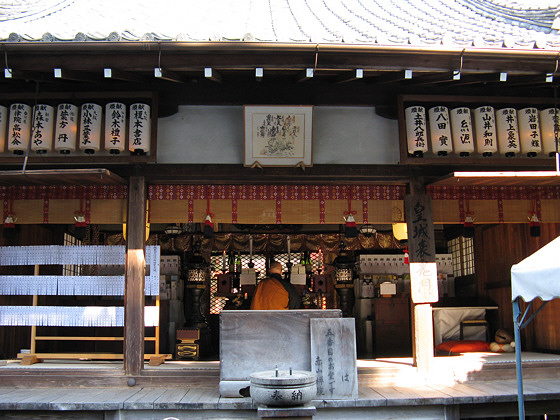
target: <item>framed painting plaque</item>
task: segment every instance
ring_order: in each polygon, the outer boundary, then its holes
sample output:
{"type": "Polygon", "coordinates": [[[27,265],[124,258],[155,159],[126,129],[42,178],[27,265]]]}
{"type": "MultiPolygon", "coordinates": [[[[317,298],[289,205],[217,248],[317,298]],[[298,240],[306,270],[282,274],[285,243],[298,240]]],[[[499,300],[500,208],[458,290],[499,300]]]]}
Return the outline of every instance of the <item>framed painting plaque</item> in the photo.
{"type": "Polygon", "coordinates": [[[313,106],[244,106],[245,140],[244,166],[253,166],[257,164],[261,166],[312,166],[312,144],[313,106]]]}

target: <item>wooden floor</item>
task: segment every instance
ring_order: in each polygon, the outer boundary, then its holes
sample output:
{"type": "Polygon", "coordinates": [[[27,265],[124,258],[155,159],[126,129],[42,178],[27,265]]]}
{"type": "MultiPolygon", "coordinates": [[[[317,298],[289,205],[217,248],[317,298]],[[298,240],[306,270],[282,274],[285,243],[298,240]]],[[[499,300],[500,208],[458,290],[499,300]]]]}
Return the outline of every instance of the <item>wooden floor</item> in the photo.
{"type": "MultiPolygon", "coordinates": [[[[10,361],[0,366],[0,418],[157,419],[170,418],[185,419],[259,418],[259,411],[250,398],[220,398],[218,390],[219,362],[169,362],[157,367],[145,367],[146,377],[178,377],[197,378],[186,385],[163,385],[155,380],[156,386],[142,384],[142,378],[137,378],[132,386],[101,386],[102,378],[97,386],[88,385],[87,379],[103,372],[110,378],[122,377],[122,364],[114,362],[78,363],[52,361],[24,367],[17,361],[10,361]],[[61,386],[57,377],[75,378],[61,386]],[[21,380],[19,384],[13,382],[18,375],[21,380]]],[[[340,418],[365,419],[411,418],[448,419],[492,417],[515,418],[517,411],[517,390],[512,355],[471,355],[436,358],[429,379],[418,376],[409,359],[359,360],[359,398],[347,400],[313,400],[312,405],[317,408],[313,419],[336,419],[340,418]],[[469,376],[466,372],[470,369],[482,376],[469,376]]],[[[547,414],[549,419],[560,418],[560,361],[559,356],[532,354],[524,354],[524,391],[527,414],[547,414]],[[532,367],[545,376],[533,377],[532,367]]]]}

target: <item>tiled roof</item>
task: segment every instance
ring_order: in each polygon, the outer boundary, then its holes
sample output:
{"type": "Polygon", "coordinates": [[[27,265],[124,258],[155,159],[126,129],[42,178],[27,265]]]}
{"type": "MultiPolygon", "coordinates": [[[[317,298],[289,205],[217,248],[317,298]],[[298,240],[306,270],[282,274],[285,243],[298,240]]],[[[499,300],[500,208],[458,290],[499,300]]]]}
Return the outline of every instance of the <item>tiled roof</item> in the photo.
{"type": "Polygon", "coordinates": [[[503,0],[263,0],[209,0],[203,1],[149,0],[10,0],[0,4],[0,41],[6,42],[115,41],[238,41],[336,43],[344,42],[350,44],[376,43],[386,45],[438,45],[468,47],[542,48],[551,49],[560,47],[560,35],[556,27],[560,27],[560,4],[544,0],[533,0],[530,9],[523,1],[510,2],[503,0]]]}

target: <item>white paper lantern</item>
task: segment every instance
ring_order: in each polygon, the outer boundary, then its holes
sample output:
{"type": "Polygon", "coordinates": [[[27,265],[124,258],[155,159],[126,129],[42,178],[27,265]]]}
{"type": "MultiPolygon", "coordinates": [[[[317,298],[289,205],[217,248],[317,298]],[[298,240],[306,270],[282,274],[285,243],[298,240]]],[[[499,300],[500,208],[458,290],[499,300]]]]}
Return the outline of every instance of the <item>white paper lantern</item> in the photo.
{"type": "Polygon", "coordinates": [[[550,156],[553,156],[560,151],[560,109],[556,108],[549,108],[540,111],[539,115],[540,119],[542,142],[542,146],[544,153],[550,156]]]}
{"type": "Polygon", "coordinates": [[[79,148],[87,154],[93,154],[100,150],[102,118],[102,108],[100,105],[92,103],[84,103],[81,108],[80,125],[79,148]]]}
{"type": "Polygon", "coordinates": [[[539,119],[538,112],[536,108],[529,107],[518,110],[518,120],[520,139],[522,153],[526,154],[529,157],[533,157],[537,155],[537,153],[541,152],[541,143],[539,119]]]}
{"type": "Polygon", "coordinates": [[[453,143],[453,148],[455,152],[461,156],[468,156],[472,153],[474,153],[474,142],[471,115],[470,109],[466,107],[459,107],[451,110],[450,114],[453,143]]]}
{"type": "Polygon", "coordinates": [[[151,130],[150,106],[143,103],[135,103],[130,106],[129,127],[129,150],[134,154],[146,154],[150,152],[151,130]]]}
{"type": "Polygon", "coordinates": [[[75,105],[67,103],[58,104],[57,113],[57,119],[55,129],[55,150],[58,150],[62,154],[68,154],[76,150],[76,146],[78,123],[78,107],[75,105]]]}
{"type": "Polygon", "coordinates": [[[0,105],[0,153],[4,152],[7,134],[8,109],[7,107],[0,105]]]}
{"type": "Polygon", "coordinates": [[[496,120],[498,139],[499,151],[506,157],[513,157],[515,154],[520,152],[520,144],[518,123],[517,116],[517,110],[513,108],[504,108],[496,111],[496,120]]]}
{"type": "Polygon", "coordinates": [[[34,106],[34,114],[32,130],[31,149],[40,155],[52,150],[53,141],[54,115],[54,109],[52,106],[45,104],[38,104],[34,106]]]}
{"type": "Polygon", "coordinates": [[[405,119],[408,153],[418,157],[422,157],[424,153],[428,151],[426,124],[426,117],[425,108],[421,106],[412,106],[405,109],[405,119]]]}
{"type": "Polygon", "coordinates": [[[452,137],[451,130],[451,125],[448,108],[444,106],[437,106],[429,109],[428,113],[429,117],[429,122],[431,143],[433,152],[440,156],[445,156],[453,151],[452,137]]]}
{"type": "Polygon", "coordinates": [[[29,144],[31,132],[31,106],[21,103],[15,103],[10,106],[10,111],[8,131],[8,150],[18,155],[23,155],[26,151],[29,144]]]}
{"type": "Polygon", "coordinates": [[[125,143],[126,139],[125,135],[126,127],[126,108],[125,104],[117,102],[112,102],[105,105],[105,150],[109,151],[112,154],[118,154],[125,150],[125,143]]]}
{"type": "Polygon", "coordinates": [[[477,151],[480,154],[485,157],[493,156],[491,155],[498,151],[498,145],[494,112],[494,108],[490,106],[481,106],[473,110],[474,117],[477,151]]]}

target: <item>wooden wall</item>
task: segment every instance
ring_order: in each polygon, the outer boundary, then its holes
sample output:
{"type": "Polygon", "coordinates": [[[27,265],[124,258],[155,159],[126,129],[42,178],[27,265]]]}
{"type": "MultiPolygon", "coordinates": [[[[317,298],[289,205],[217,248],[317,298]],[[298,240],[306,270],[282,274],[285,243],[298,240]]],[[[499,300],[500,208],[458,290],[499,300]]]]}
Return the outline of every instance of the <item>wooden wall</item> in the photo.
{"type": "MultiPolygon", "coordinates": [[[[478,296],[494,302],[499,306],[498,321],[499,326],[508,330],[513,334],[513,327],[511,293],[511,279],[510,274],[511,266],[519,262],[560,235],[560,223],[541,224],[541,237],[531,237],[529,233],[529,223],[523,224],[506,224],[478,226],[476,230],[475,243],[475,267],[477,282],[478,296]]],[[[560,323],[557,322],[560,317],[560,299],[555,299],[546,306],[522,332],[522,344],[524,350],[560,352],[560,323]]],[[[537,298],[533,304],[535,310],[543,303],[537,298]]]]}

